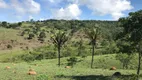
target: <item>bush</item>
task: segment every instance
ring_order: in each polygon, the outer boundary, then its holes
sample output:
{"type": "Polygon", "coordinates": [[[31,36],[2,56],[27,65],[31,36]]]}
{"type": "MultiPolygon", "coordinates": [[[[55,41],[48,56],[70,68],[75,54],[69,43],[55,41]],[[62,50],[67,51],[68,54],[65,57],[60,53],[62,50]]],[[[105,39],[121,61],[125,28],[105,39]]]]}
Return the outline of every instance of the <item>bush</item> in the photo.
{"type": "Polygon", "coordinates": [[[66,47],[63,51],[61,55],[61,57],[67,57],[72,55],[72,51],[74,51],[70,48],[72,47],[66,47]]]}
{"type": "Polygon", "coordinates": [[[57,58],[56,51],[52,49],[54,48],[51,46],[42,46],[44,47],[40,47],[36,49],[35,48],[33,52],[30,53],[33,55],[34,55],[36,60],[46,59],[50,59],[57,58]]]}
{"type": "Polygon", "coordinates": [[[42,44],[45,40],[44,39],[44,38],[38,38],[39,42],[40,40],[42,44]]]}
{"type": "Polygon", "coordinates": [[[135,49],[134,50],[134,46],[132,46],[131,47],[132,43],[127,41],[122,41],[118,40],[117,43],[118,48],[120,49],[119,52],[126,53],[133,53],[135,49]]]}
{"type": "Polygon", "coordinates": [[[31,30],[28,28],[23,31],[24,32],[26,33],[29,34],[31,30]]]}
{"type": "Polygon", "coordinates": [[[12,49],[12,45],[8,44],[7,47],[8,49],[12,49]]]}
{"type": "Polygon", "coordinates": [[[31,33],[30,32],[28,39],[33,39],[35,35],[31,33]]]}
{"type": "Polygon", "coordinates": [[[68,60],[67,58],[68,64],[66,65],[71,66],[73,67],[77,62],[77,58],[75,57],[70,57],[68,60]]]}
{"type": "Polygon", "coordinates": [[[43,54],[45,54],[45,58],[48,59],[52,59],[57,58],[56,52],[54,51],[48,51],[43,54]]]}
{"type": "Polygon", "coordinates": [[[43,32],[40,32],[38,39],[40,41],[44,42],[44,38],[46,38],[46,36],[45,32],[41,31],[43,32]]]}
{"type": "Polygon", "coordinates": [[[133,56],[131,55],[129,55],[125,53],[120,53],[116,55],[116,59],[120,61],[122,63],[123,69],[126,68],[124,69],[128,69],[128,65],[130,64],[130,60],[131,60],[133,56]]]}
{"type": "Polygon", "coordinates": [[[119,51],[119,49],[114,41],[112,41],[109,46],[105,47],[102,51],[102,54],[112,54],[120,52],[119,51]]]}
{"type": "Polygon", "coordinates": [[[35,60],[35,56],[31,54],[27,53],[29,54],[25,54],[21,55],[21,59],[27,62],[30,62],[35,60]]]}
{"type": "Polygon", "coordinates": [[[29,52],[29,53],[16,56],[13,57],[8,59],[8,63],[10,61],[15,62],[19,60],[20,62],[21,60],[27,62],[31,62],[35,60],[41,60],[45,58],[45,54],[42,54],[38,52],[29,52]]]}
{"type": "Polygon", "coordinates": [[[40,32],[39,37],[40,38],[46,38],[46,36],[45,32],[41,31],[43,32],[40,32]]]}
{"type": "Polygon", "coordinates": [[[25,31],[22,31],[21,35],[20,33],[20,36],[24,36],[25,35],[25,31]]]}

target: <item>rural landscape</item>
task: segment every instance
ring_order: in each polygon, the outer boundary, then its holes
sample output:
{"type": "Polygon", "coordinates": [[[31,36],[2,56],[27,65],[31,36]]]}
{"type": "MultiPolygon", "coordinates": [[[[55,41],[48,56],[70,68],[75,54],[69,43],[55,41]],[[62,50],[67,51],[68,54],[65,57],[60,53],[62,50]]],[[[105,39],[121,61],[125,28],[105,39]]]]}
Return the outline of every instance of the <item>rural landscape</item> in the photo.
{"type": "MultiPolygon", "coordinates": [[[[63,19],[65,18],[57,19],[55,18],[51,19],[37,20],[33,19],[13,22],[11,22],[4,20],[0,20],[0,80],[142,80],[142,58],[142,10],[132,11],[127,13],[127,16],[121,16],[116,20],[102,20],[90,19],[92,20],[86,19],[82,20],[78,19],[63,19]]],[[[0,0],[0,9],[3,8],[2,6],[6,5],[6,1],[4,5],[4,0],[0,0]]],[[[115,0],[118,1],[122,1],[126,2],[128,0],[115,0]]],[[[33,5],[35,4],[34,0],[31,0],[33,5]]],[[[71,8],[70,7],[64,9],[64,11],[71,8]]],[[[65,17],[69,16],[67,13],[65,17]]],[[[16,0],[18,4],[18,0],[16,0]]],[[[77,0],[78,2],[81,0],[77,0]]]]}

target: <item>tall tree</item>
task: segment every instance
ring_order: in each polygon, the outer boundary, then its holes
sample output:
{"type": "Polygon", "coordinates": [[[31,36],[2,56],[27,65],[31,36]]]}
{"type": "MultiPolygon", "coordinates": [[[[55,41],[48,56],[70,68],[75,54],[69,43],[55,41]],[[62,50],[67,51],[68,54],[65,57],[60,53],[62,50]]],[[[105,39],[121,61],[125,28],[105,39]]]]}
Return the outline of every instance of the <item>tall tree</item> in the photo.
{"type": "Polygon", "coordinates": [[[18,26],[21,27],[22,26],[22,22],[18,22],[18,26]]]}
{"type": "Polygon", "coordinates": [[[119,21],[121,24],[121,25],[124,29],[123,33],[121,35],[123,34],[122,38],[123,37],[127,37],[127,40],[133,43],[132,46],[134,46],[138,53],[139,53],[138,56],[139,56],[138,59],[138,67],[137,72],[138,76],[140,73],[140,69],[141,65],[140,67],[141,63],[142,51],[142,45],[141,47],[142,43],[142,22],[141,24],[142,20],[142,10],[139,11],[135,12],[133,12],[129,13],[129,16],[124,18],[120,18],[119,21]]]}
{"type": "Polygon", "coordinates": [[[8,24],[6,21],[3,21],[2,24],[2,26],[7,28],[8,24]]]}
{"type": "Polygon", "coordinates": [[[60,56],[61,58],[60,54],[61,56],[60,52],[63,45],[68,41],[69,37],[69,35],[67,34],[68,33],[60,30],[52,33],[54,34],[51,36],[51,39],[52,41],[55,46],[56,48],[57,46],[58,52],[58,64],[60,67],[60,56]]]}
{"type": "Polygon", "coordinates": [[[96,41],[98,37],[99,33],[99,28],[95,27],[96,28],[87,28],[84,30],[86,35],[87,35],[88,40],[89,39],[92,46],[92,57],[91,64],[91,68],[93,68],[94,56],[94,52],[95,54],[94,50],[96,45],[96,41]]]}

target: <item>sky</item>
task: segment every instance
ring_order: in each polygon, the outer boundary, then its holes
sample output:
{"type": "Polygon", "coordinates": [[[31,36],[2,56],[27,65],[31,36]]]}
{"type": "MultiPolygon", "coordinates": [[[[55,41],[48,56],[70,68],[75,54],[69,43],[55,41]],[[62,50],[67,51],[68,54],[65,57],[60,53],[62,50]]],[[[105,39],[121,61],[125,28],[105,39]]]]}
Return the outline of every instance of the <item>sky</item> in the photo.
{"type": "Polygon", "coordinates": [[[74,19],[81,20],[117,20],[121,17],[125,17],[129,15],[128,14],[129,12],[133,12],[142,9],[141,4],[142,6],[142,0],[0,0],[0,23],[1,21],[14,22],[25,21],[33,19],[36,20],[43,20],[52,19],[56,19],[61,20],[59,19],[70,20],[74,19]]]}

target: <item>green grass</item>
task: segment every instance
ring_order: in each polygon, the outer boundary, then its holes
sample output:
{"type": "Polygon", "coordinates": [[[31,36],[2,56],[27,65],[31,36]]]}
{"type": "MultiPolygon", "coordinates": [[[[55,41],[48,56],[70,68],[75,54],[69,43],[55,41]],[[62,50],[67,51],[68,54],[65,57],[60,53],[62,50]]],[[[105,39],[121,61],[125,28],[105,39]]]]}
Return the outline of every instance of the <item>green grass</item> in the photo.
{"type": "MultiPolygon", "coordinates": [[[[0,62],[12,62],[12,61],[11,58],[12,60],[15,56],[19,56],[23,54],[26,54],[27,52],[23,50],[17,49],[15,50],[8,50],[0,51],[0,62]]],[[[19,60],[18,61],[19,63],[19,60]]]]}
{"type": "MultiPolygon", "coordinates": [[[[49,79],[50,80],[97,80],[98,77],[98,80],[106,80],[110,79],[110,77],[114,72],[118,71],[122,73],[124,75],[128,75],[135,74],[136,72],[136,70],[127,70],[119,69],[112,71],[108,69],[110,68],[102,69],[101,67],[92,69],[91,70],[90,65],[91,57],[87,57],[86,59],[78,63],[73,67],[75,68],[67,69],[63,67],[65,67],[67,62],[66,61],[67,58],[62,58],[61,61],[62,64],[59,68],[57,64],[57,59],[52,59],[39,61],[35,61],[30,63],[23,62],[19,63],[14,63],[17,65],[13,65],[13,63],[0,63],[0,80],[36,80],[37,77],[41,75],[47,75],[49,79]],[[30,68],[34,69],[37,73],[37,75],[27,75],[28,71],[30,68]],[[10,66],[11,68],[9,69],[5,69],[6,66],[10,66]],[[37,66],[34,65],[36,64],[37,66]]],[[[95,60],[96,60],[94,63],[94,67],[99,64],[103,64],[97,62],[98,59],[106,57],[107,56],[112,57],[115,55],[106,55],[102,56],[95,56],[95,60]]],[[[108,65],[112,66],[109,62],[108,65]]],[[[81,59],[80,57],[79,59],[81,59]]],[[[112,63],[114,64],[116,63],[112,63]]],[[[116,64],[118,64],[117,62],[116,64]]],[[[116,65],[112,65],[114,66],[116,65]]]]}
{"type": "Polygon", "coordinates": [[[18,32],[20,31],[12,29],[0,28],[0,38],[1,42],[3,40],[16,40],[21,41],[22,39],[22,37],[20,36],[18,36],[18,32]]]}

